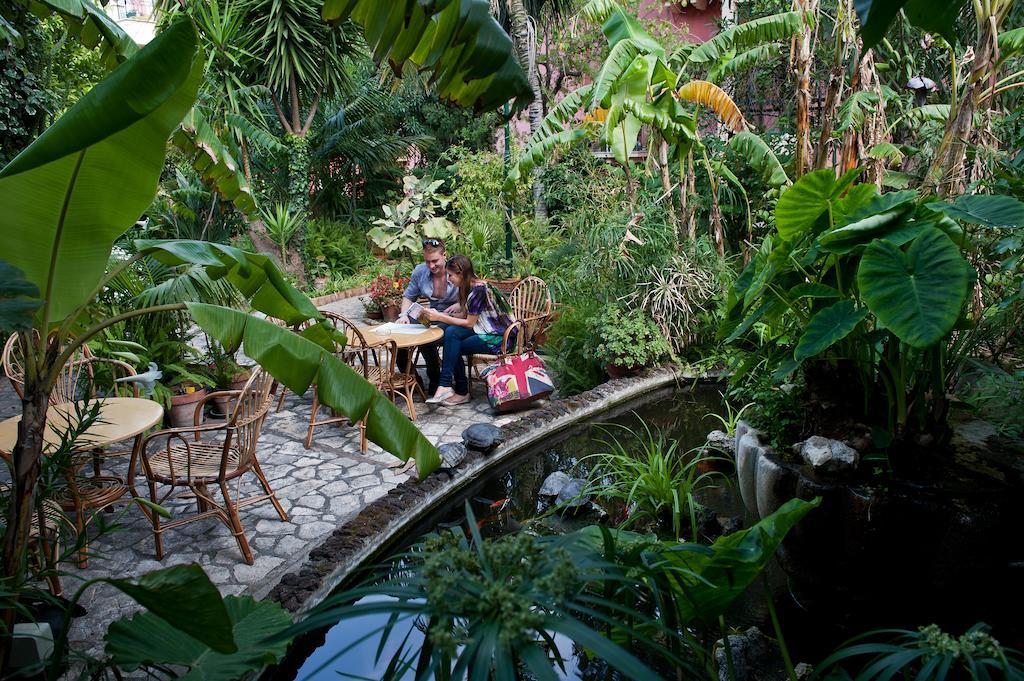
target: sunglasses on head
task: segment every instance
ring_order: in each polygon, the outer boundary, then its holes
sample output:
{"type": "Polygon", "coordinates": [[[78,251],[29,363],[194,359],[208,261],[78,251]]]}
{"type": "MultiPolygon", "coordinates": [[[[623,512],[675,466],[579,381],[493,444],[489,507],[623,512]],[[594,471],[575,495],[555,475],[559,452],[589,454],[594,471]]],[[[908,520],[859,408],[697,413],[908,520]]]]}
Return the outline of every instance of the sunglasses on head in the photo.
{"type": "Polygon", "coordinates": [[[442,243],[439,239],[429,238],[422,241],[422,247],[441,247],[442,243]]]}

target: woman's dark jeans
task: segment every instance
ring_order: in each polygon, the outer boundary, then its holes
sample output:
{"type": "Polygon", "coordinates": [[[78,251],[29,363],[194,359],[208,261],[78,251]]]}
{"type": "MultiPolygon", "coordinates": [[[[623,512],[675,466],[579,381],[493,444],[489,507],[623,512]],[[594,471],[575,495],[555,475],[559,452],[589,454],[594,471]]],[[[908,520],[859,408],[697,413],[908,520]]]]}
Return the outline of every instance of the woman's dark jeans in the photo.
{"type": "Polygon", "coordinates": [[[466,395],[469,390],[468,379],[463,355],[482,354],[489,354],[493,352],[491,346],[487,343],[470,328],[450,325],[445,329],[443,344],[443,355],[440,374],[439,387],[454,387],[455,392],[460,395],[466,395]]]}

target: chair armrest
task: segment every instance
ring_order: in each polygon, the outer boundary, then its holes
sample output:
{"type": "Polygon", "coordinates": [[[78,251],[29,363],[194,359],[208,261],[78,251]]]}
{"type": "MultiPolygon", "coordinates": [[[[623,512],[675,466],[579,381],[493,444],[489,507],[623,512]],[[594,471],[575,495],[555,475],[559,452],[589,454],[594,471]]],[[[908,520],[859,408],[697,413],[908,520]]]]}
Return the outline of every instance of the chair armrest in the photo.
{"type": "Polygon", "coordinates": [[[231,397],[237,399],[241,394],[242,390],[222,390],[209,393],[200,400],[197,404],[194,413],[193,423],[197,426],[202,423],[201,417],[203,408],[210,399],[217,397],[231,397]]]}
{"type": "Polygon", "coordinates": [[[226,423],[217,423],[213,424],[200,425],[162,429],[151,434],[145,437],[140,447],[140,453],[144,453],[151,441],[159,437],[180,436],[189,433],[194,433],[198,442],[200,432],[212,432],[230,429],[226,423]]]}
{"type": "Polygon", "coordinates": [[[525,331],[522,320],[516,320],[505,329],[498,355],[499,358],[512,354],[509,350],[509,345],[513,332],[515,333],[515,354],[521,354],[523,350],[523,344],[525,331]]]}

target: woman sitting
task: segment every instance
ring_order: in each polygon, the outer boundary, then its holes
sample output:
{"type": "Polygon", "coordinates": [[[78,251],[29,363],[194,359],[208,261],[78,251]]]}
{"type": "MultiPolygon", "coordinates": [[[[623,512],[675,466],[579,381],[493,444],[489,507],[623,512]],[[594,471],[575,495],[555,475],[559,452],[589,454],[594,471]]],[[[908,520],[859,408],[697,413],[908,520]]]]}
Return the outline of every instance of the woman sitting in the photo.
{"type": "Polygon", "coordinates": [[[458,289],[459,313],[455,316],[430,308],[426,313],[432,321],[447,323],[443,343],[443,356],[438,390],[426,402],[453,405],[465,403],[470,399],[467,373],[463,355],[497,353],[500,349],[504,333],[512,323],[509,314],[501,309],[484,281],[476,278],[472,262],[466,256],[456,255],[448,259],[446,266],[449,282],[458,289]]]}

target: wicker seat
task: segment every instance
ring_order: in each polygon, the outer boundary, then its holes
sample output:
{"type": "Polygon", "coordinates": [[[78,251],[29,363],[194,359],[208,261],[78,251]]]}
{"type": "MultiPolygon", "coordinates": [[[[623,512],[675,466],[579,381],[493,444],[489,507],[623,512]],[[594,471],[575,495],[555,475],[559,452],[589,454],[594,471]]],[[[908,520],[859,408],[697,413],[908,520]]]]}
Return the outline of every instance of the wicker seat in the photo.
{"type": "Polygon", "coordinates": [[[141,447],[141,459],[152,502],[161,505],[186,493],[195,497],[196,513],[164,522],[158,514],[145,510],[153,526],[157,558],[162,560],[164,553],[162,536],[165,531],[192,522],[214,517],[224,523],[235,537],[243,557],[248,564],[253,564],[254,558],[238,514],[238,508],[265,501],[271,502],[283,522],[289,519],[274,493],[257,460],[257,444],[264,420],[272,404],[274,380],[266,371],[258,368],[241,391],[222,391],[209,394],[196,405],[195,426],[163,430],[146,437],[141,447]],[[228,421],[200,426],[204,404],[213,397],[230,397],[228,421]],[[238,484],[233,496],[227,483],[240,478],[247,473],[253,473],[262,489],[262,494],[241,498],[238,484]],[[213,487],[218,487],[223,502],[218,502],[214,497],[213,487]],[[204,436],[221,436],[222,440],[202,440],[204,436]],[[150,446],[154,444],[162,445],[150,454],[150,446]],[[163,486],[169,489],[162,494],[158,492],[163,486]]]}
{"type": "MultiPolygon", "coordinates": [[[[411,420],[417,419],[412,397],[416,391],[423,392],[414,375],[397,372],[396,367],[398,351],[396,341],[390,340],[382,344],[370,345],[354,323],[341,315],[324,310],[323,315],[347,336],[348,343],[343,348],[339,343],[335,348],[335,353],[367,381],[392,398],[399,394],[406,400],[411,420]]],[[[317,389],[314,385],[313,401],[305,444],[306,448],[312,448],[314,430],[317,426],[349,421],[348,417],[332,412],[331,416],[321,419],[319,413],[321,406],[317,389]]],[[[359,422],[361,451],[366,452],[368,448],[365,419],[359,422]]]]}

